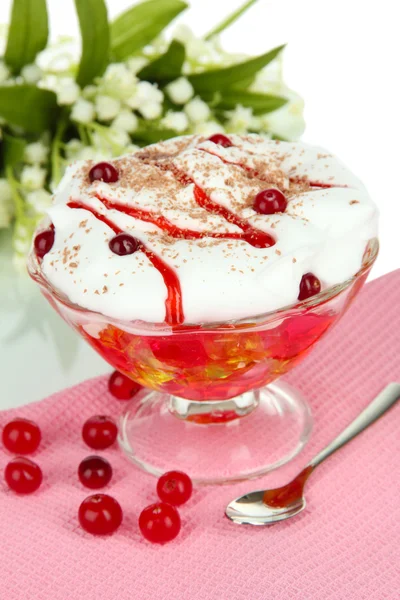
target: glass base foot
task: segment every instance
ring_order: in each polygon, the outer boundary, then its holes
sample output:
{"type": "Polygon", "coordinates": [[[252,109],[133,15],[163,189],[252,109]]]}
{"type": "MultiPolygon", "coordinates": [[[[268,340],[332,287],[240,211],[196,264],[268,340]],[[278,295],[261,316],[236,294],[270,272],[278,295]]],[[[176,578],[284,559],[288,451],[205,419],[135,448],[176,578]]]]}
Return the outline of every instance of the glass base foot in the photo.
{"type": "Polygon", "coordinates": [[[173,469],[184,471],[198,484],[220,484],[236,482],[258,477],[286,463],[299,453],[309,438],[312,428],[312,419],[310,409],[301,394],[284,382],[275,382],[261,389],[224,402],[195,402],[172,397],[155,391],[143,390],[130,403],[120,421],[119,444],[129,459],[144,470],[156,476],[173,469]]]}

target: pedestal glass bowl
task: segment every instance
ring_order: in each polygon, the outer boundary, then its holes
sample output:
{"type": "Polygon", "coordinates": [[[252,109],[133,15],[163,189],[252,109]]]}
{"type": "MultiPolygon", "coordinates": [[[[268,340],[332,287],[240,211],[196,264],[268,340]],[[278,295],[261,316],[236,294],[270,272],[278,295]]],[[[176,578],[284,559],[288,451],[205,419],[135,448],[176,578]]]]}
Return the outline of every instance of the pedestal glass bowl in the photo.
{"type": "Polygon", "coordinates": [[[137,321],[127,322],[117,321],[72,304],[47,282],[41,272],[40,263],[32,251],[28,264],[30,275],[41,287],[43,294],[63,318],[111,365],[146,387],[128,404],[120,422],[120,446],[130,460],[155,476],[173,468],[185,471],[198,483],[223,483],[257,477],[288,461],[300,451],[310,435],[312,424],[310,409],[301,394],[284,382],[276,381],[304,358],[316,343],[343,315],[363,285],[378,253],[378,240],[371,240],[365,253],[362,268],[354,277],[307,300],[266,314],[231,322],[191,324],[176,327],[137,321]]]}

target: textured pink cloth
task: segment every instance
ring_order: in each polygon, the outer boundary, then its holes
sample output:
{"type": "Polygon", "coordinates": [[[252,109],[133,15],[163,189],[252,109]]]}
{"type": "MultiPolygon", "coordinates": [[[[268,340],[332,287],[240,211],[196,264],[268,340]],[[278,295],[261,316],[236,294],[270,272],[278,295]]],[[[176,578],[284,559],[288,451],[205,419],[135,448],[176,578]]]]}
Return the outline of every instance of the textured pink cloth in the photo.
{"type": "MultiPolygon", "coordinates": [[[[311,441],[304,452],[290,464],[257,481],[224,487],[200,488],[181,513],[183,520],[181,535],[174,542],[162,547],[150,545],[138,533],[137,518],[140,510],[155,499],[155,480],[128,463],[116,448],[104,452],[114,466],[114,479],[107,490],[119,500],[124,510],[124,523],[112,538],[95,538],[82,531],[77,522],[77,508],[87,494],[78,481],[76,471],[79,461],[89,453],[79,437],[83,419],[98,413],[118,415],[122,405],[107,393],[105,377],[85,382],[34,405],[0,414],[1,426],[17,414],[36,420],[42,427],[44,442],[36,457],[45,474],[45,481],[40,491],[30,497],[18,497],[0,483],[0,600],[259,600],[398,599],[400,594],[400,576],[398,546],[400,529],[399,474],[399,406],[317,470],[307,488],[308,508],[295,519],[266,528],[253,528],[234,525],[223,517],[224,506],[235,496],[255,488],[283,484],[319,449],[336,435],[386,383],[400,379],[400,270],[368,285],[344,319],[288,377],[309,399],[314,411],[315,426],[311,441]]],[[[0,466],[2,470],[9,457],[0,449],[0,466]]]]}

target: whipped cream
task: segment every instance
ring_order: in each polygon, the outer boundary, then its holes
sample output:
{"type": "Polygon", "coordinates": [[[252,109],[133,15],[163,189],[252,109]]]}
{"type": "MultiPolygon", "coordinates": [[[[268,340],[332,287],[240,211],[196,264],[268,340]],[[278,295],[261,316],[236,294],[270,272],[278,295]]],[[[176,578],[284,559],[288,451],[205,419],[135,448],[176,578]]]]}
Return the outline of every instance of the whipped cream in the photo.
{"type": "Polygon", "coordinates": [[[335,157],[323,149],[304,144],[272,141],[253,135],[229,135],[233,146],[225,148],[199,136],[182,137],[157,144],[112,161],[119,173],[119,181],[109,184],[99,181],[90,182],[88,174],[93,162],[77,162],[68,168],[55,194],[48,216],[54,225],[55,237],[53,246],[41,262],[42,273],[46,280],[74,304],[114,319],[165,322],[168,291],[163,275],[142,250],[126,256],[120,256],[110,251],[109,242],[116,234],[99,216],[103,216],[117,228],[135,237],[150,252],[160,259],[179,279],[184,323],[213,322],[244,318],[274,310],[296,302],[302,275],[312,272],[320,281],[323,289],[342,282],[356,274],[360,268],[368,241],[377,235],[377,210],[361,182],[335,157]],[[258,214],[252,207],[256,193],[277,186],[286,196],[288,204],[285,212],[268,215],[258,214]],[[243,239],[243,223],[257,231],[269,234],[273,245],[259,248],[243,239]],[[238,219],[228,221],[223,214],[212,213],[196,200],[196,189],[213,203],[231,212],[238,219]],[[178,231],[202,232],[200,239],[189,239],[178,231]],[[168,221],[168,232],[160,221],[154,222],[159,216],[168,221]],[[135,217],[118,208],[136,209],[135,217]],[[152,214],[152,222],[142,216],[152,214]],[[171,225],[179,232],[171,235],[171,225]]]}

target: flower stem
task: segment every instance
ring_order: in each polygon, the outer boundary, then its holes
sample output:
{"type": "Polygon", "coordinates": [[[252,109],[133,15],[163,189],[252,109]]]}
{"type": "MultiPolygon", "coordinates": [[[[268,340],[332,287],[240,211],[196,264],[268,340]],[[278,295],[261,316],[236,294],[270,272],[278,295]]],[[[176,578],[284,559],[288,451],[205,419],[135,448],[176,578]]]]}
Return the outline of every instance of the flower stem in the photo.
{"type": "Polygon", "coordinates": [[[58,185],[61,178],[61,160],[60,151],[62,143],[62,139],[66,128],[68,123],[68,116],[66,112],[64,112],[59,121],[56,130],[52,145],[51,154],[51,170],[52,174],[51,178],[54,185],[58,185]]]}
{"type": "Polygon", "coordinates": [[[23,198],[20,194],[18,190],[21,186],[14,176],[13,170],[11,165],[7,165],[5,171],[6,177],[11,189],[12,194],[14,202],[16,219],[19,221],[25,221],[25,203],[23,198]]]}
{"type": "Polygon", "coordinates": [[[236,10],[223,21],[211,30],[205,37],[206,40],[210,40],[214,36],[222,32],[231,25],[241,16],[253,5],[259,0],[249,0],[236,10]]]}

